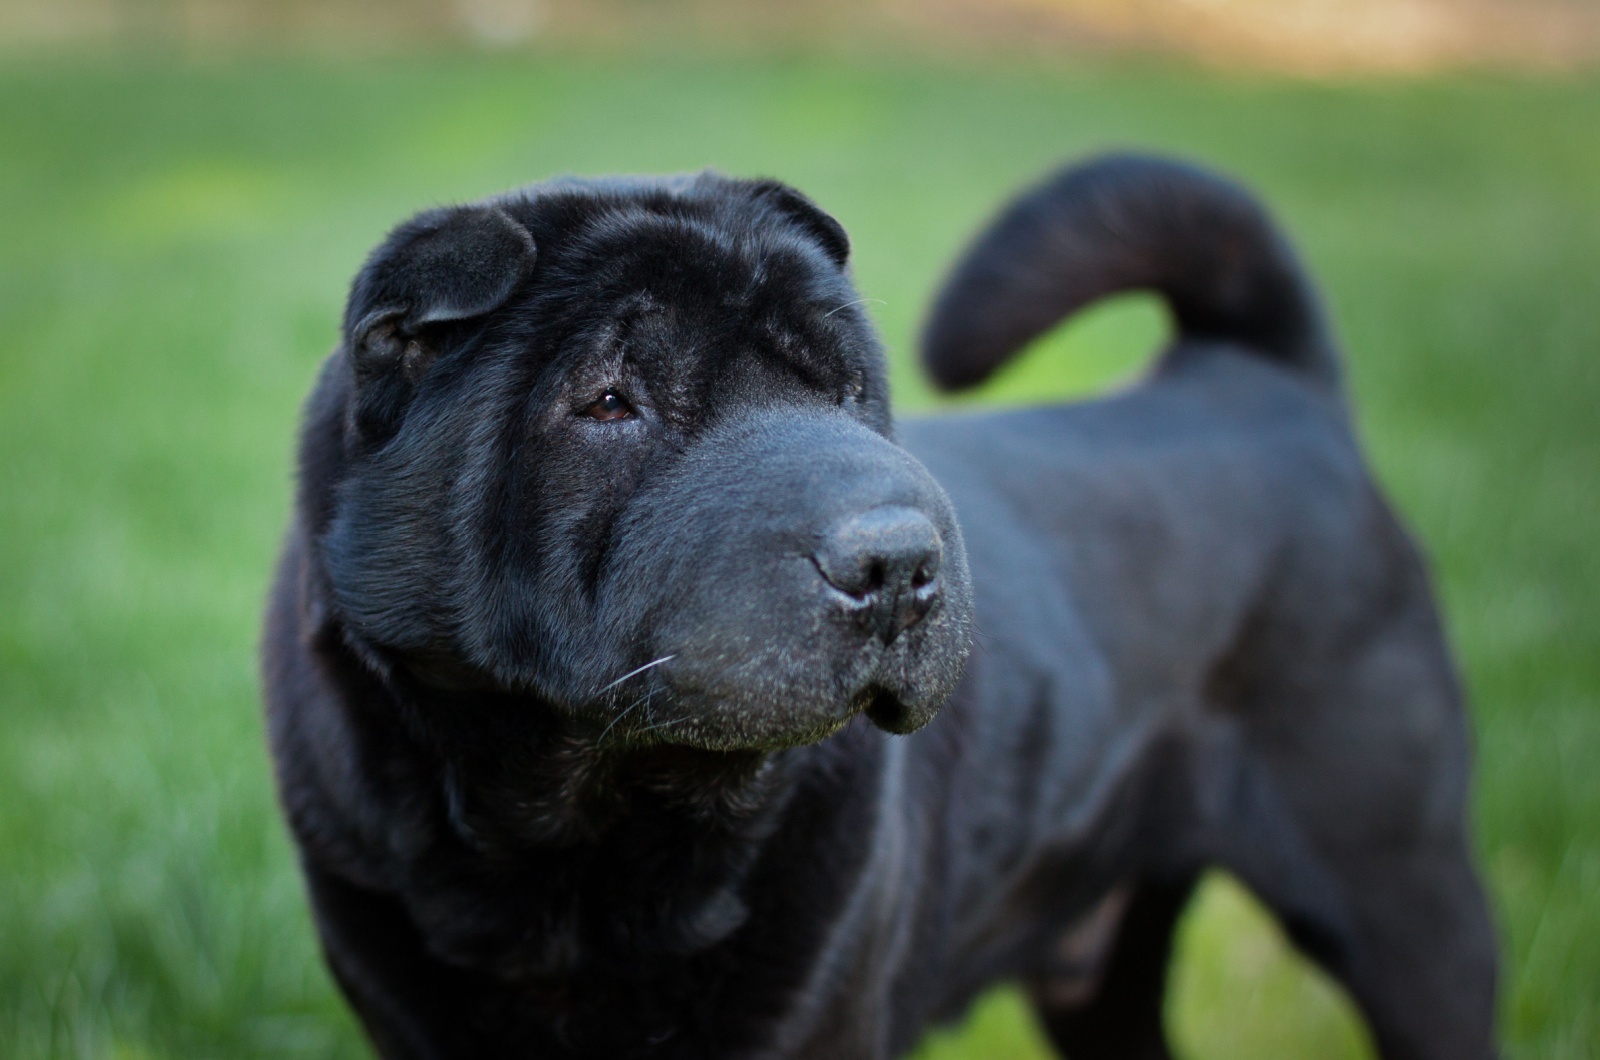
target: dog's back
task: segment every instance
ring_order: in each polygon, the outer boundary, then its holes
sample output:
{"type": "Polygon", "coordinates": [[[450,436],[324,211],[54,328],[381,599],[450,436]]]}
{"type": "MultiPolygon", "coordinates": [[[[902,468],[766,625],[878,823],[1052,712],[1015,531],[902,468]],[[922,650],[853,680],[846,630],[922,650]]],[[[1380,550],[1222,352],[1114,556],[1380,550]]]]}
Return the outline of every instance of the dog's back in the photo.
{"type": "Polygon", "coordinates": [[[952,999],[996,972],[1024,973],[1052,1037],[1073,1056],[1160,1055],[1160,986],[1172,927],[1199,872],[1210,863],[1231,869],[1280,915],[1293,939],[1350,987],[1387,1056],[1486,1056],[1491,1053],[1495,947],[1464,835],[1467,747],[1459,695],[1420,556],[1371,481],[1348,423],[1335,345],[1295,258],[1256,202],[1229,183],[1182,165],[1115,156],[1059,175],[1010,204],[952,271],[924,333],[924,359],[935,380],[952,390],[980,382],[1028,341],[1087,303],[1124,289],[1153,289],[1168,301],[1177,334],[1145,381],[1100,402],[908,423],[902,437],[949,490],[962,520],[974,576],[981,647],[945,718],[977,765],[965,775],[957,856],[950,885],[968,919],[952,999]]]}

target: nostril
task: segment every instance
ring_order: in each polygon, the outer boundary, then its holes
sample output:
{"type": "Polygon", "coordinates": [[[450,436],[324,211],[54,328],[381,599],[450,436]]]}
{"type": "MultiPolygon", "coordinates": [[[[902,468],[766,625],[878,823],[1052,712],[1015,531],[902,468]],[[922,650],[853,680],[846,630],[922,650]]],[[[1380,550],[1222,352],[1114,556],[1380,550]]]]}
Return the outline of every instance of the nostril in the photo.
{"type": "Polygon", "coordinates": [[[907,507],[887,506],[847,516],[822,536],[813,558],[825,581],[851,599],[853,609],[887,642],[922,618],[934,601],[930,587],[936,582],[942,559],[942,541],[931,521],[919,511],[907,507]]]}

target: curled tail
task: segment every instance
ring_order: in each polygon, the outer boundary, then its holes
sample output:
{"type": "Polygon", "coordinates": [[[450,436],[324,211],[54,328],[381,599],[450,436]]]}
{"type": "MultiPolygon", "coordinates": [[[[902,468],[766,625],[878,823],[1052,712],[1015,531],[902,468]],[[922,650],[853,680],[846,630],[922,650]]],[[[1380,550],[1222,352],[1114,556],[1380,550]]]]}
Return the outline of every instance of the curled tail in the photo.
{"type": "Polygon", "coordinates": [[[1148,289],[1160,294],[1170,306],[1180,338],[1230,341],[1298,370],[1331,389],[1338,387],[1339,361],[1316,298],[1288,244],[1258,202],[1238,185],[1194,167],[1151,157],[1113,154],[1062,170],[1008,204],[958,261],[938,296],[922,336],[922,360],[941,389],[958,390],[981,382],[1022,346],[1089,303],[1123,290],[1148,289]]]}

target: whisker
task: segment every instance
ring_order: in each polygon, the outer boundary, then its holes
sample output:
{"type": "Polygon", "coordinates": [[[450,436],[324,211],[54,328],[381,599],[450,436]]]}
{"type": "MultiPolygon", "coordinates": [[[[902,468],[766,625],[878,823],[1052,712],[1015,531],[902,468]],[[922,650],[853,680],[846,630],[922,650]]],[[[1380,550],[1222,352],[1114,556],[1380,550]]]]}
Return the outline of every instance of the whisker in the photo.
{"type": "Polygon", "coordinates": [[[659,665],[663,664],[677,657],[675,653],[645,664],[627,673],[600,689],[597,695],[603,694],[623,683],[631,678],[659,665]]]}
{"type": "Polygon", "coordinates": [[[671,727],[672,726],[681,723],[690,719],[690,715],[683,715],[678,717],[667,719],[661,722],[650,725],[635,732],[635,736],[642,736],[648,733],[671,727]]]}
{"type": "Polygon", "coordinates": [[[646,712],[648,717],[648,702],[655,692],[655,688],[651,690],[617,714],[613,718],[602,731],[596,742],[602,745],[609,733],[618,723],[642,704],[647,706],[646,712]]]}
{"type": "Polygon", "coordinates": [[[843,304],[830,311],[824,315],[823,319],[830,317],[836,313],[852,306],[873,302],[886,305],[886,301],[878,298],[864,297],[843,304]]]}

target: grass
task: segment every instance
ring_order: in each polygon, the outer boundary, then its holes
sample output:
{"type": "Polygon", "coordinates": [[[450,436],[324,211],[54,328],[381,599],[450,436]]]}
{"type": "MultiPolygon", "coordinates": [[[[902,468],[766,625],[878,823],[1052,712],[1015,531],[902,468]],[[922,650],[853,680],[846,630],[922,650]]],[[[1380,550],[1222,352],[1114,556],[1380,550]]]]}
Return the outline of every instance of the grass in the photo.
{"type": "MultiPolygon", "coordinates": [[[[810,191],[852,230],[862,293],[876,298],[903,408],[931,402],[908,357],[916,322],[942,264],[1000,196],[1056,159],[1106,145],[1142,145],[1196,156],[1244,176],[1278,207],[1322,279],[1348,345],[1364,432],[1380,474],[1433,552],[1451,627],[1473,692],[1479,759],[1475,824],[1508,958],[1503,1022],[1512,1057],[1578,1058],[1600,1054],[1600,727],[1600,339],[1600,83],[1466,79],[1332,88],[1151,69],[880,66],[824,61],[541,58],[370,58],[347,64],[254,60],[223,67],[115,60],[12,61],[0,74],[0,1054],[10,1057],[360,1056],[363,1047],[321,968],[269,784],[257,712],[253,657],[258,606],[286,508],[296,406],[332,339],[344,286],[368,246],[407,211],[556,173],[699,168],[779,175],[810,191]]],[[[1297,960],[1237,886],[1214,879],[1185,925],[1171,1011],[1179,1038],[1193,1057],[1355,1057],[1366,1049],[1339,994],[1297,960]]],[[[1135,299],[1100,311],[1046,341],[977,400],[1034,402],[1092,389],[1135,363],[1162,328],[1151,305],[1135,299]]],[[[963,1029],[932,1038],[922,1060],[1046,1056],[1013,993],[986,998],[963,1029]]]]}

